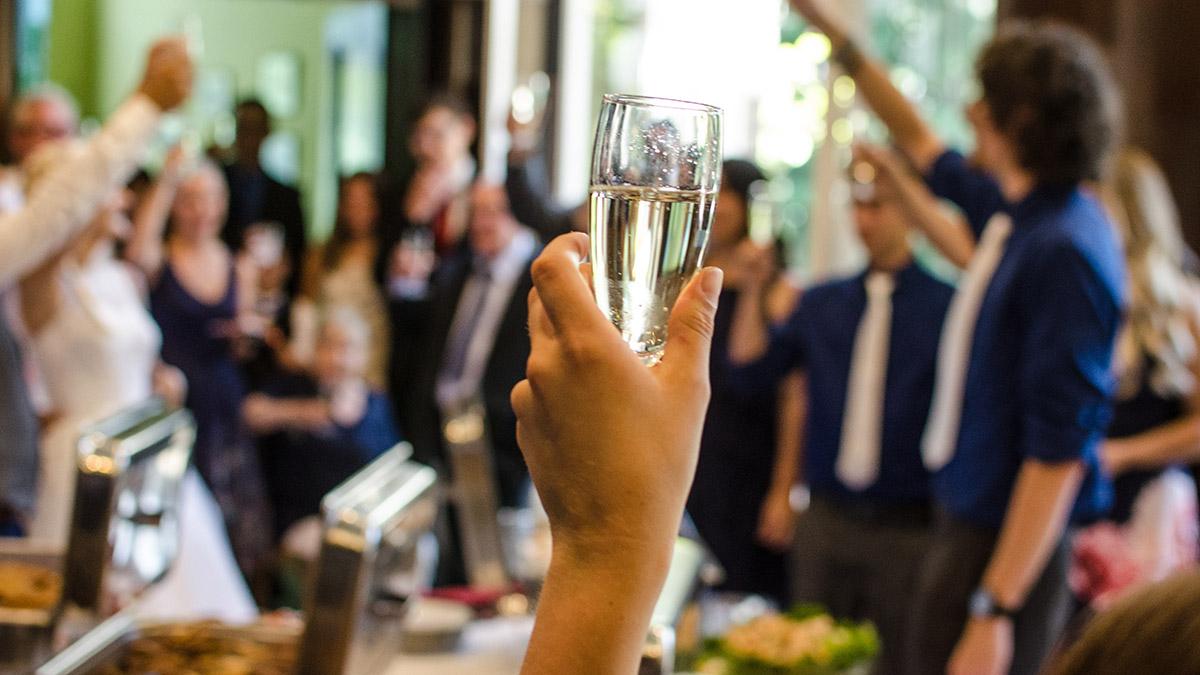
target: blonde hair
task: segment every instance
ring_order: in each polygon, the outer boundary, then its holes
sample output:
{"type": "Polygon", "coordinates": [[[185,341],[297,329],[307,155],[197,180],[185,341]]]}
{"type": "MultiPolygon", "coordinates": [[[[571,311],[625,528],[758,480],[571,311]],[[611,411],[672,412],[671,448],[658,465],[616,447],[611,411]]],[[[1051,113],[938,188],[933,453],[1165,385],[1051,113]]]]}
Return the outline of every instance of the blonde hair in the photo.
{"type": "Polygon", "coordinates": [[[1127,324],[1118,345],[1118,355],[1121,368],[1118,398],[1128,398],[1137,392],[1143,379],[1147,379],[1154,392],[1161,396],[1187,396],[1197,385],[1190,365],[1197,356],[1197,343],[1193,329],[1197,316],[1195,299],[1196,279],[1185,270],[1194,257],[1181,234],[1178,211],[1161,168],[1144,152],[1130,147],[1120,152],[1105,190],[1108,207],[1123,237],[1129,285],[1129,310],[1127,324]]]}

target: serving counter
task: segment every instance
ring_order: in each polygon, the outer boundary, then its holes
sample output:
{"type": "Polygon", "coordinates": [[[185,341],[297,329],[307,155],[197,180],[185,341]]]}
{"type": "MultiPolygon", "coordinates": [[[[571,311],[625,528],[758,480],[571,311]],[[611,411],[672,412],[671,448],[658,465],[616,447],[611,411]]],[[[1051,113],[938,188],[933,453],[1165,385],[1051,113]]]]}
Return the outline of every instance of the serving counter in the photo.
{"type": "MultiPolygon", "coordinates": [[[[323,499],[318,554],[311,570],[302,618],[265,617],[251,625],[233,625],[210,621],[155,622],[139,612],[140,603],[172,566],[177,553],[179,492],[195,429],[189,414],[150,402],[84,431],[81,437],[78,484],[71,541],[65,554],[49,557],[37,550],[12,557],[59,571],[62,589],[54,603],[39,612],[9,612],[7,629],[0,612],[0,641],[22,649],[9,649],[0,673],[36,673],[40,675],[102,675],[151,672],[241,673],[303,675],[499,675],[518,672],[533,626],[532,609],[541,580],[529,577],[547,561],[505,560],[510,575],[523,583],[495,596],[478,614],[465,603],[430,595],[437,546],[431,533],[444,494],[433,469],[411,461],[411,447],[400,443],[347,480],[323,499]],[[65,629],[62,615],[72,613],[86,617],[65,629]]],[[[705,555],[698,543],[682,538],[677,542],[671,572],[655,611],[641,672],[647,675],[673,672],[674,627],[696,584],[705,555]]],[[[530,522],[530,513],[501,516],[504,534],[507,558],[548,548],[548,529],[530,522]]]]}

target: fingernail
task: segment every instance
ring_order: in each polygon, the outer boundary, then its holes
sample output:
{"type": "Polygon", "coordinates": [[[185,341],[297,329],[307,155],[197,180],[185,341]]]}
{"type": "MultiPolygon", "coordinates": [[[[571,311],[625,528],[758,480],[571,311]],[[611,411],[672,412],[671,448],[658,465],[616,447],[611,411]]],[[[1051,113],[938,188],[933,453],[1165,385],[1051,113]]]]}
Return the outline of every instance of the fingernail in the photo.
{"type": "Polygon", "coordinates": [[[702,270],[701,289],[709,299],[715,303],[718,299],[721,289],[723,281],[723,270],[716,267],[707,267],[702,270]]]}

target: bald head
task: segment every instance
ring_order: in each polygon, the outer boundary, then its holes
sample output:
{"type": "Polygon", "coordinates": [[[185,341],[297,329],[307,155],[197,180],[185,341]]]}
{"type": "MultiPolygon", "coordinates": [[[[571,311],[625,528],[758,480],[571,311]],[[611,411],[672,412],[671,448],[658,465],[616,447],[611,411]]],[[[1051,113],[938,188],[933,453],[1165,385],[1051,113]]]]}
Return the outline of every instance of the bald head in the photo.
{"type": "Polygon", "coordinates": [[[471,217],[468,233],[472,250],[476,254],[487,259],[494,259],[507,248],[518,230],[519,225],[510,210],[506,192],[502,186],[478,182],[472,189],[470,197],[471,207],[471,217]]]}
{"type": "Polygon", "coordinates": [[[11,110],[7,141],[9,150],[15,162],[23,162],[39,147],[48,142],[61,140],[74,136],[78,127],[78,112],[75,102],[67,92],[59,87],[47,84],[27,92],[17,99],[11,110]]]}

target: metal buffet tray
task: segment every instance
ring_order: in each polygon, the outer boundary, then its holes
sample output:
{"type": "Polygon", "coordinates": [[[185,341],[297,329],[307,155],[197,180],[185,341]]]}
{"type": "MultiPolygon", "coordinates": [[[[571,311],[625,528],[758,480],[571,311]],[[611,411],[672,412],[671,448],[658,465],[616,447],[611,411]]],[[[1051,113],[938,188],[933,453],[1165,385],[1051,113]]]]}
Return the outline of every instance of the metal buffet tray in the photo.
{"type": "MultiPolygon", "coordinates": [[[[62,608],[62,597],[53,606],[45,609],[7,608],[0,607],[0,673],[26,673],[31,664],[39,663],[51,654],[54,627],[62,608]]],[[[50,550],[40,543],[23,540],[0,540],[0,562],[22,563],[61,573],[62,556],[59,551],[50,550]]]]}
{"type": "MultiPolygon", "coordinates": [[[[107,665],[115,665],[124,655],[132,643],[139,638],[168,635],[182,627],[198,624],[140,621],[125,613],[119,613],[110,618],[36,670],[36,675],[88,675],[107,665]]],[[[295,646],[299,633],[298,629],[279,626],[230,626],[212,623],[204,623],[205,634],[217,639],[230,638],[245,639],[266,647],[283,648],[295,646]]]]}
{"type": "Polygon", "coordinates": [[[82,430],[78,443],[78,471],[69,542],[64,565],[64,596],[78,607],[104,616],[128,603],[168,571],[178,552],[178,499],[182,480],[188,465],[195,434],[195,423],[188,410],[167,408],[159,399],[151,399],[82,430]]]}
{"type": "Polygon", "coordinates": [[[320,552],[305,606],[307,621],[300,647],[298,671],[299,675],[373,675],[384,671],[400,643],[403,611],[407,597],[423,591],[420,570],[431,567],[430,561],[423,560],[421,539],[435,524],[439,502],[436,473],[429,467],[410,461],[411,446],[400,443],[327,495],[322,503],[324,525],[320,552]],[[413,581],[408,589],[396,589],[397,571],[407,572],[413,581]]]}

